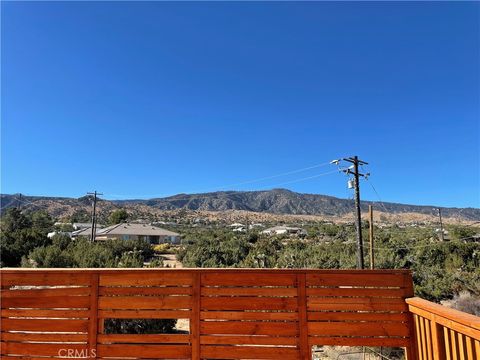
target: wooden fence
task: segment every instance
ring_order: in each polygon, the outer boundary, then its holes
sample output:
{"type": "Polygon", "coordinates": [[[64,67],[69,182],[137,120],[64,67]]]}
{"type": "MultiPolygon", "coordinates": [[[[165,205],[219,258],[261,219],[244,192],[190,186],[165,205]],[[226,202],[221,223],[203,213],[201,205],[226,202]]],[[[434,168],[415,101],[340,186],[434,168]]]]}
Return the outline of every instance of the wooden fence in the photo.
{"type": "Polygon", "coordinates": [[[237,269],[5,269],[0,271],[2,292],[1,302],[1,349],[2,359],[38,358],[44,360],[54,357],[111,358],[188,359],[311,359],[312,345],[379,346],[406,347],[411,354],[413,329],[405,299],[413,295],[411,272],[398,270],[359,271],[349,270],[271,270],[237,269]],[[105,319],[189,319],[189,334],[106,334],[103,326],[105,319]]]}
{"type": "Polygon", "coordinates": [[[17,360],[24,359],[43,360],[63,358],[137,359],[311,359],[312,345],[379,346],[405,347],[408,359],[433,360],[480,360],[480,318],[457,311],[417,298],[409,298],[413,295],[411,274],[407,271],[389,270],[368,271],[337,270],[179,269],[2,269],[0,273],[1,297],[1,359],[17,360]],[[189,333],[162,334],[106,334],[104,328],[105,319],[189,319],[189,333]]]}
{"type": "Polygon", "coordinates": [[[419,298],[406,299],[409,306],[409,310],[413,313],[415,327],[416,353],[419,360],[451,360],[462,359],[475,360],[480,359],[480,318],[475,316],[451,309],[419,298]]]}

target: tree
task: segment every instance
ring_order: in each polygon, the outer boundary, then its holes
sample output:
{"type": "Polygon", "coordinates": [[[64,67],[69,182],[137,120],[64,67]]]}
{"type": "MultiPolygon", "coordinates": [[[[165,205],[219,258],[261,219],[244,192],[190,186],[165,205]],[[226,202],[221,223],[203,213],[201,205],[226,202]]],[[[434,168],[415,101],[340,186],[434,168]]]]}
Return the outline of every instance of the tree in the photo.
{"type": "Polygon", "coordinates": [[[36,215],[36,212],[28,216],[15,207],[7,210],[6,214],[2,219],[2,225],[0,235],[1,266],[9,266],[14,267],[20,265],[22,257],[28,255],[30,251],[38,247],[49,245],[52,241],[46,237],[48,229],[44,227],[49,223],[44,221],[46,219],[45,214],[36,215]],[[34,222],[33,219],[35,219],[37,228],[33,226],[34,222]]]}
{"type": "Polygon", "coordinates": [[[52,230],[54,222],[50,215],[45,211],[44,210],[40,210],[33,213],[32,212],[31,218],[32,228],[46,234],[52,230]]]}
{"type": "Polygon", "coordinates": [[[22,266],[25,267],[66,267],[72,267],[73,262],[71,257],[64,251],[60,248],[54,245],[48,246],[35,248],[29,255],[28,259],[24,258],[22,260],[22,266]]]}
{"type": "Polygon", "coordinates": [[[126,210],[124,209],[120,209],[113,211],[110,215],[108,219],[108,223],[111,225],[122,223],[126,221],[129,217],[129,216],[126,210]]]}
{"type": "Polygon", "coordinates": [[[6,233],[10,233],[14,232],[18,230],[26,229],[31,227],[31,221],[20,209],[16,208],[9,208],[6,212],[1,221],[2,227],[2,231],[5,231],[6,233]]]}
{"type": "Polygon", "coordinates": [[[76,211],[71,215],[70,220],[72,223],[79,222],[87,222],[91,221],[91,216],[86,210],[82,209],[76,211]]]}

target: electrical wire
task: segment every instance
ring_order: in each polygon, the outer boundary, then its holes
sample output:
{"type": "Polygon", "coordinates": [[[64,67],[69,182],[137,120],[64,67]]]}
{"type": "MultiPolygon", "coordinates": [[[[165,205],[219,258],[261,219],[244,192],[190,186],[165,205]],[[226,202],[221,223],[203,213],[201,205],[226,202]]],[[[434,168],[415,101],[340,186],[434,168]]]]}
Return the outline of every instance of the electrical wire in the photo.
{"type": "Polygon", "coordinates": [[[320,177],[339,172],[336,170],[332,170],[334,171],[331,171],[315,175],[298,179],[284,182],[268,186],[270,188],[288,184],[304,181],[320,177]]]}
{"type": "Polygon", "coordinates": [[[371,181],[367,178],[366,179],[366,180],[369,184],[373,190],[376,195],[381,206],[387,213],[391,213],[390,212],[386,207],[379,194],[371,181]]]}
{"type": "MultiPolygon", "coordinates": [[[[273,175],[248,180],[216,187],[215,188],[203,189],[192,191],[185,191],[182,193],[196,194],[194,193],[214,192],[221,191],[222,189],[238,187],[239,186],[256,183],[271,179],[287,176],[330,165],[330,161],[318,164],[285,172],[273,175]]],[[[150,198],[165,197],[172,196],[172,194],[167,194],[145,194],[139,195],[117,194],[105,194],[106,196],[113,197],[122,198],[120,197],[133,199],[138,198],[150,198]]],[[[272,185],[267,187],[273,187],[293,183],[302,181],[318,177],[323,176],[323,174],[319,174],[311,177],[303,178],[272,185]]]]}
{"type": "MultiPolygon", "coordinates": [[[[265,189],[260,189],[255,191],[266,191],[273,188],[284,185],[294,183],[305,181],[324,176],[332,174],[337,172],[337,170],[332,170],[334,171],[330,171],[302,178],[292,180],[280,183],[272,184],[262,187],[265,189]]],[[[214,192],[215,193],[201,194],[187,194],[175,195],[179,198],[184,197],[190,201],[194,200],[199,199],[209,198],[218,196],[218,194],[214,192]]]]}

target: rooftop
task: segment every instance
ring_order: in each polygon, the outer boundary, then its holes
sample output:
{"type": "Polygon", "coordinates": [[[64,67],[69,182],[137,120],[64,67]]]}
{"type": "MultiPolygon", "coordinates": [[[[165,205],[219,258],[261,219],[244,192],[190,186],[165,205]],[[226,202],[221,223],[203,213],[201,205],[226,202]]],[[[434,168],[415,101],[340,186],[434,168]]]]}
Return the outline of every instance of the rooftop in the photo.
{"type": "Polygon", "coordinates": [[[97,230],[97,235],[132,235],[155,236],[179,236],[179,234],[156,226],[146,224],[132,223],[122,223],[107,227],[98,231],[97,230]]]}

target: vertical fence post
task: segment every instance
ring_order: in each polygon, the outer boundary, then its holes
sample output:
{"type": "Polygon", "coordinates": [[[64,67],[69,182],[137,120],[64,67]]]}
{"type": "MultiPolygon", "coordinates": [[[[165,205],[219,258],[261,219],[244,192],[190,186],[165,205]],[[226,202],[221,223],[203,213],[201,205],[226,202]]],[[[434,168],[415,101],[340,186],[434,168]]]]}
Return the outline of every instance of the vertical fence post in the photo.
{"type": "Polygon", "coordinates": [[[193,291],[192,295],[193,299],[192,314],[190,320],[190,330],[191,342],[192,360],[200,360],[200,312],[201,290],[201,272],[197,270],[193,272],[193,291]]]}
{"type": "MultiPolygon", "coordinates": [[[[408,310],[407,316],[408,320],[409,332],[409,346],[406,347],[406,360],[415,360],[419,359],[421,355],[419,356],[420,351],[419,344],[417,344],[416,336],[417,336],[415,329],[416,329],[414,315],[408,310]]],[[[414,296],[414,292],[412,274],[407,274],[409,275],[404,275],[405,295],[406,298],[412,297],[414,296]]]]}
{"type": "Polygon", "coordinates": [[[300,353],[300,358],[303,360],[311,360],[311,349],[309,345],[308,338],[308,327],[307,314],[306,279],[306,273],[298,273],[297,276],[297,288],[298,310],[299,341],[300,353]]]}
{"type": "Polygon", "coordinates": [[[97,344],[98,322],[98,298],[99,276],[99,272],[92,272],[90,276],[90,303],[89,316],[88,339],[88,346],[89,358],[93,359],[97,359],[97,344]]]}
{"type": "Polygon", "coordinates": [[[446,358],[445,350],[445,346],[442,326],[436,322],[436,316],[432,313],[431,326],[432,339],[433,351],[433,360],[442,360],[446,358]]]}

